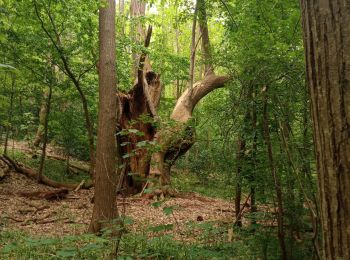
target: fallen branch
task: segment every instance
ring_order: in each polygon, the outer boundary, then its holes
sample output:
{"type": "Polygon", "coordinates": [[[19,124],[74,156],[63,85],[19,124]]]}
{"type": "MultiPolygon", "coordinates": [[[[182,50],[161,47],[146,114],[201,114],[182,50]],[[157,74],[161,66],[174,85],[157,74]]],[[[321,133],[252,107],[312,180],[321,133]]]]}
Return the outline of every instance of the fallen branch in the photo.
{"type": "MultiPolygon", "coordinates": [[[[81,163],[73,161],[70,161],[69,164],[69,168],[75,172],[74,170],[76,170],[84,172],[89,173],[90,169],[91,168],[87,165],[84,165],[81,163]]],[[[26,148],[18,146],[15,146],[15,149],[20,150],[33,156],[40,156],[41,154],[40,152],[34,151],[31,149],[26,148]]],[[[46,154],[46,157],[50,159],[61,161],[65,161],[68,159],[66,158],[58,155],[50,154],[46,154]]]]}
{"type": "Polygon", "coordinates": [[[69,192],[68,189],[58,189],[60,190],[50,191],[45,191],[27,192],[19,192],[18,194],[25,197],[29,198],[33,198],[44,199],[51,201],[54,200],[58,200],[65,199],[67,196],[69,192]]]}
{"type": "Polygon", "coordinates": [[[74,189],[74,192],[76,192],[80,190],[84,185],[85,184],[85,180],[82,180],[80,184],[74,189]]]}
{"type": "Polygon", "coordinates": [[[22,224],[23,226],[26,225],[31,222],[37,224],[41,224],[41,222],[55,214],[57,213],[54,211],[52,212],[50,212],[43,216],[39,218],[29,219],[25,220],[23,224],[22,224]]]}
{"type": "Polygon", "coordinates": [[[68,220],[70,218],[66,217],[63,217],[65,218],[51,219],[45,220],[36,222],[36,224],[47,224],[56,222],[64,220],[68,220]]]}
{"type": "MultiPolygon", "coordinates": [[[[37,174],[35,170],[22,166],[18,163],[13,160],[9,157],[5,155],[3,155],[0,159],[6,163],[9,167],[13,168],[16,172],[21,173],[25,175],[30,178],[37,179],[37,174]]],[[[71,190],[72,190],[76,189],[79,184],[65,183],[55,181],[50,179],[44,175],[43,175],[40,182],[48,186],[56,188],[65,188],[71,190]]],[[[90,181],[89,183],[85,183],[81,188],[86,189],[90,189],[93,185],[90,181]]]]}
{"type": "Polygon", "coordinates": [[[3,216],[3,218],[12,220],[19,223],[22,222],[26,221],[24,220],[19,219],[9,216],[3,216]]]}
{"type": "Polygon", "coordinates": [[[45,209],[47,209],[50,207],[47,205],[39,206],[24,200],[22,202],[27,205],[31,207],[34,207],[36,209],[34,213],[36,213],[45,209]]]}

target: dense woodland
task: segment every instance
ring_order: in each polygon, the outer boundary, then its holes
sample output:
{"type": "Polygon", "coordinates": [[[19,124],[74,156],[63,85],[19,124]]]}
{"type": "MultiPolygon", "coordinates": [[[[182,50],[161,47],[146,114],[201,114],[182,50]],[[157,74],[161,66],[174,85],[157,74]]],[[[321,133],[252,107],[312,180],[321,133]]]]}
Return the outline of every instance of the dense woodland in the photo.
{"type": "Polygon", "coordinates": [[[350,2],[346,0],[115,0],[94,1],[32,0],[26,1],[0,0],[0,259],[350,259],[350,61],[350,2]]]}

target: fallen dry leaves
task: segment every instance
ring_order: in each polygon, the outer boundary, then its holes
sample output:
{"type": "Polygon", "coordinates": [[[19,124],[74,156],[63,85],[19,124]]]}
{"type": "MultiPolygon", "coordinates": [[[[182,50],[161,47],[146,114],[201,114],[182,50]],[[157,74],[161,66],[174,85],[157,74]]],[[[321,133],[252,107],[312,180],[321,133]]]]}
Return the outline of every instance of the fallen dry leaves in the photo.
{"type": "MultiPolygon", "coordinates": [[[[93,189],[89,190],[80,190],[76,192],[71,192],[66,199],[58,201],[48,201],[44,199],[27,198],[20,195],[20,192],[49,191],[54,189],[38,183],[18,173],[11,172],[0,184],[0,224],[3,230],[5,229],[9,230],[18,229],[35,236],[48,235],[54,236],[71,235],[78,235],[86,232],[92,213],[93,204],[90,202],[93,195],[93,189]]],[[[180,194],[175,198],[169,198],[157,208],[152,205],[155,201],[139,197],[117,198],[119,213],[132,219],[134,223],[128,227],[130,231],[139,231],[145,227],[172,224],[176,227],[171,231],[183,237],[185,230],[186,223],[207,222],[228,223],[232,223],[234,219],[233,203],[224,200],[205,197],[195,193],[180,194]],[[166,207],[171,207],[174,209],[172,214],[166,215],[162,209],[166,207]]]]}

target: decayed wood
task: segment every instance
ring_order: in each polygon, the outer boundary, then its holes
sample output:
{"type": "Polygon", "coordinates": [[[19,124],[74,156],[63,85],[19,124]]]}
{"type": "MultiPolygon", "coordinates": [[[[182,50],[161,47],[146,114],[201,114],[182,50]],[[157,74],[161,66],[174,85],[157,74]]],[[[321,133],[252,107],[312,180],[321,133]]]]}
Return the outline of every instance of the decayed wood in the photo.
{"type": "Polygon", "coordinates": [[[0,180],[4,179],[8,174],[10,170],[10,169],[7,164],[3,163],[2,164],[1,156],[0,158],[0,180]]]}
{"type": "MultiPolygon", "coordinates": [[[[13,168],[16,172],[21,173],[27,176],[28,177],[35,179],[37,178],[37,174],[35,170],[22,166],[18,163],[13,160],[9,157],[5,155],[1,156],[3,157],[0,157],[9,167],[13,168]]],[[[44,175],[43,175],[41,179],[41,182],[46,185],[56,188],[66,188],[72,190],[76,188],[79,184],[63,183],[55,181],[50,179],[44,175]]],[[[89,183],[85,183],[82,188],[87,189],[91,188],[93,186],[91,182],[89,183]]]]}
{"type": "MultiPolygon", "coordinates": [[[[137,143],[152,141],[156,132],[155,128],[149,120],[142,120],[148,115],[156,120],[157,114],[156,110],[159,104],[162,87],[160,81],[160,76],[152,71],[145,71],[145,63],[147,54],[144,50],[140,57],[137,75],[137,82],[130,91],[126,93],[122,92],[117,92],[117,97],[120,102],[118,125],[119,130],[137,129],[138,133],[130,133],[127,135],[118,136],[119,142],[124,145],[121,148],[121,154],[123,157],[123,164],[125,168],[121,172],[126,176],[122,179],[125,189],[123,191],[130,193],[140,192],[143,186],[143,181],[139,181],[127,173],[132,173],[144,178],[148,177],[150,165],[150,151],[142,147],[137,147],[137,143]],[[137,134],[142,132],[142,135],[137,134]]],[[[144,45],[146,49],[149,46],[152,33],[152,27],[149,27],[144,45]]]]}

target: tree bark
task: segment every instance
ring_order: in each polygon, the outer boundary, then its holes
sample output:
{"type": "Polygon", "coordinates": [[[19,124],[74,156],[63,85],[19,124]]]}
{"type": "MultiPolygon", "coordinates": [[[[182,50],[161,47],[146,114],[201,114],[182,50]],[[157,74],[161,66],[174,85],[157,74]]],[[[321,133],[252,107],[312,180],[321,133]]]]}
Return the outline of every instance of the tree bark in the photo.
{"type": "Polygon", "coordinates": [[[176,121],[185,123],[192,117],[192,113],[197,103],[205,96],[215,89],[223,87],[229,80],[229,76],[220,76],[213,74],[209,74],[202,80],[194,84],[192,88],[185,91],[178,100],[174,109],[171,115],[171,119],[176,121]]]}
{"type": "Polygon", "coordinates": [[[192,30],[191,42],[191,46],[190,51],[191,49],[190,60],[189,80],[188,86],[190,90],[193,87],[195,74],[195,70],[196,52],[197,45],[196,42],[196,33],[197,25],[198,5],[198,1],[196,1],[196,3],[193,17],[192,30]]]}
{"type": "Polygon", "coordinates": [[[49,88],[47,97],[46,101],[45,110],[46,110],[45,115],[45,119],[43,127],[44,127],[43,140],[42,138],[43,144],[42,151],[39,168],[37,178],[37,180],[40,184],[43,175],[44,167],[46,156],[46,151],[48,135],[48,125],[50,112],[52,93],[52,85],[50,85],[49,88]]]}
{"type": "Polygon", "coordinates": [[[117,185],[116,166],[116,161],[117,147],[115,135],[115,127],[117,124],[117,99],[115,98],[116,88],[116,56],[115,15],[116,9],[114,0],[108,0],[108,6],[100,8],[99,19],[99,49],[100,55],[99,66],[100,70],[99,77],[99,115],[96,168],[94,207],[91,222],[89,227],[89,231],[95,233],[100,232],[103,227],[113,228],[112,224],[112,220],[118,217],[116,201],[116,189],[117,185]]]}
{"type": "Polygon", "coordinates": [[[198,0],[198,10],[199,26],[201,34],[202,40],[203,59],[205,63],[204,74],[205,75],[210,74],[214,72],[214,68],[212,64],[212,60],[210,48],[209,32],[208,28],[207,17],[205,0],[198,0]]]}
{"type": "MultiPolygon", "coordinates": [[[[140,0],[131,0],[130,5],[130,14],[131,18],[137,20],[135,21],[132,20],[130,33],[131,38],[135,44],[141,44],[143,40],[146,36],[145,28],[144,27],[140,20],[141,16],[145,16],[146,8],[146,1],[140,0]]],[[[139,55],[134,51],[132,53],[132,59],[133,63],[132,70],[132,74],[136,79],[139,64],[138,63],[139,59],[139,55]]],[[[146,70],[150,70],[150,64],[148,59],[146,59],[146,70]]]]}
{"type": "Polygon", "coordinates": [[[15,95],[14,91],[15,81],[15,76],[13,73],[11,76],[12,83],[11,81],[10,101],[10,106],[8,112],[8,120],[6,128],[5,142],[4,145],[4,154],[7,155],[8,143],[10,131],[12,127],[13,107],[14,95],[15,95]]]}
{"type": "MultiPolygon", "coordinates": [[[[176,159],[190,149],[194,142],[194,128],[189,124],[193,110],[198,102],[206,95],[212,91],[225,85],[231,79],[227,76],[219,76],[212,73],[207,74],[202,80],[190,86],[180,97],[172,113],[171,118],[174,123],[171,127],[164,127],[157,129],[151,123],[140,120],[140,116],[148,115],[157,121],[156,109],[159,103],[161,90],[161,84],[158,75],[151,71],[144,72],[146,56],[144,52],[140,58],[137,75],[138,81],[131,90],[127,93],[118,92],[117,96],[120,101],[120,117],[118,126],[120,130],[135,129],[143,135],[131,133],[119,136],[121,143],[126,144],[121,147],[123,158],[123,163],[126,168],[126,178],[123,185],[130,188],[128,192],[134,193],[142,191],[148,182],[146,177],[158,177],[160,186],[168,186],[170,183],[170,170],[176,159]],[[154,153],[146,149],[137,147],[137,143],[152,141],[160,146],[160,151],[154,153]],[[144,179],[143,181],[136,181],[130,173],[144,179]]],[[[146,36],[145,47],[148,47],[149,41],[148,36],[146,36]]]]}
{"type": "Polygon", "coordinates": [[[236,159],[237,163],[236,176],[236,180],[235,209],[235,214],[236,218],[235,222],[240,228],[242,225],[240,210],[241,212],[241,206],[242,186],[242,174],[243,160],[245,152],[245,145],[246,147],[245,141],[242,136],[239,136],[237,142],[237,146],[236,159]]]}
{"type": "Polygon", "coordinates": [[[184,92],[178,101],[172,113],[171,118],[174,122],[174,125],[160,129],[155,136],[154,139],[161,147],[160,151],[152,154],[151,164],[152,166],[150,175],[153,177],[160,176],[160,186],[170,186],[170,174],[171,166],[175,163],[178,158],[184,154],[191,148],[195,141],[195,128],[189,124],[195,105],[206,95],[215,89],[223,87],[228,82],[230,78],[226,76],[216,76],[214,73],[206,76],[204,80],[196,83],[191,89],[189,88],[184,92]]]}
{"type": "Polygon", "coordinates": [[[350,34],[350,2],[346,0],[315,0],[311,1],[301,0],[305,51],[308,83],[311,97],[311,109],[313,122],[315,150],[317,162],[317,168],[320,203],[320,209],[323,237],[324,259],[350,259],[350,146],[350,34]]]}
{"type": "Polygon", "coordinates": [[[40,144],[42,142],[45,129],[45,125],[47,114],[47,107],[48,103],[47,102],[49,93],[49,89],[45,89],[43,92],[43,98],[42,103],[40,108],[39,117],[39,125],[36,134],[33,144],[34,146],[38,147],[40,144]]]}

